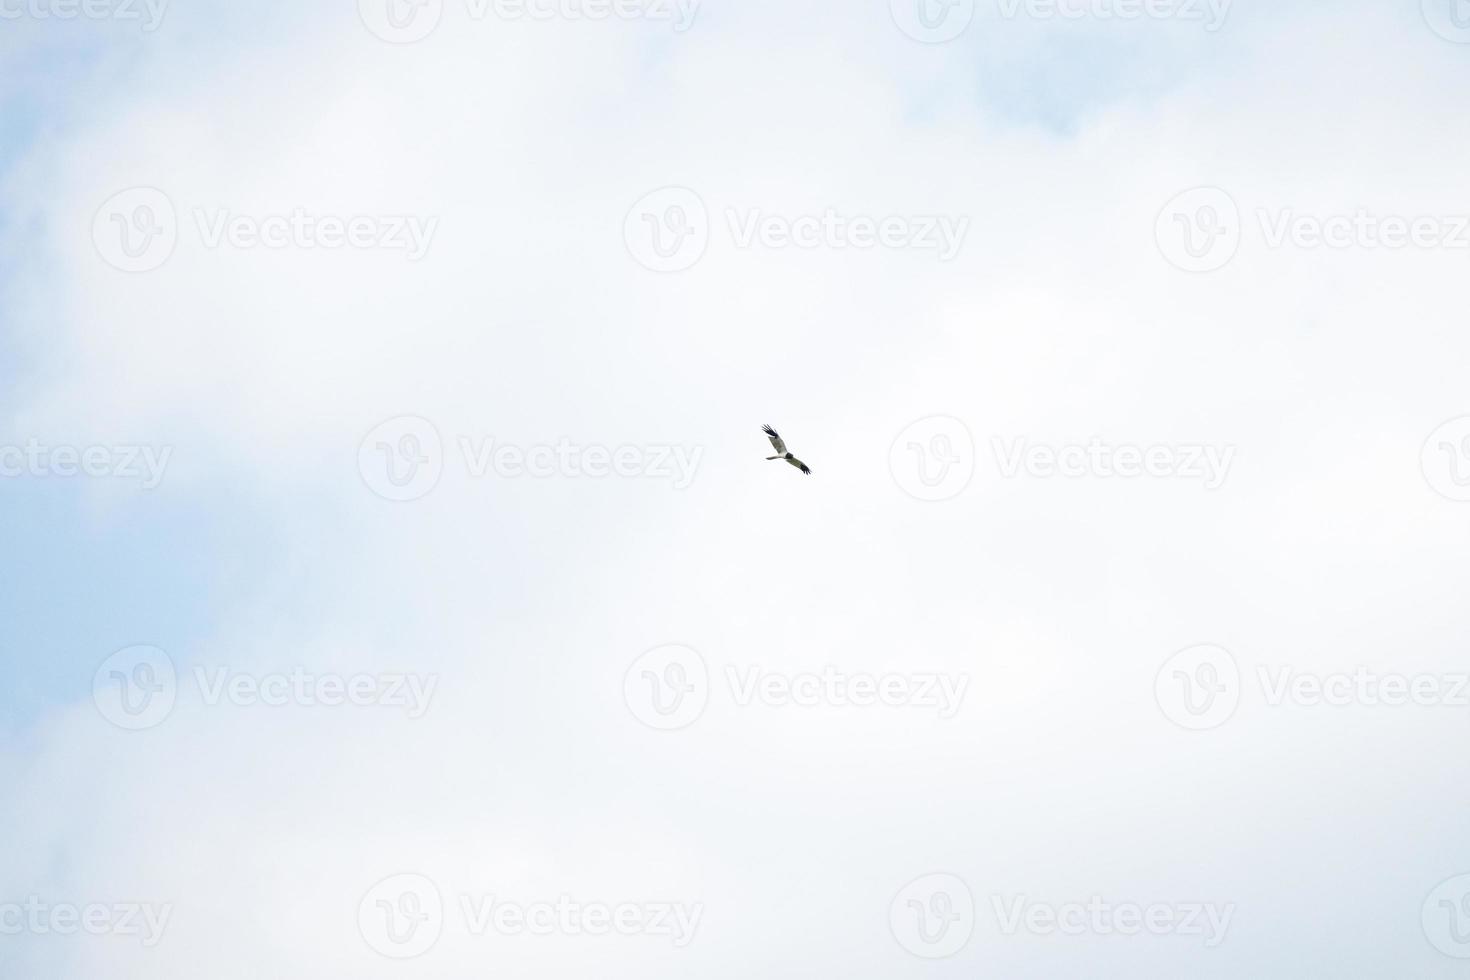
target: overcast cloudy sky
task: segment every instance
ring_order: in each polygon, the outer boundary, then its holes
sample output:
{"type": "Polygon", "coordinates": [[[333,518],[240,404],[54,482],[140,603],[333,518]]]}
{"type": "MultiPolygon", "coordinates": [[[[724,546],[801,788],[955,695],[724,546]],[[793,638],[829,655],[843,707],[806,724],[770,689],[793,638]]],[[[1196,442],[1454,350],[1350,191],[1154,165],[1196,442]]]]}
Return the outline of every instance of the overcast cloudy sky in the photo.
{"type": "Polygon", "coordinates": [[[1462,977],[1470,960],[1470,760],[1470,571],[1470,200],[1466,182],[1470,4],[1449,0],[368,0],[235,4],[211,0],[0,0],[0,664],[0,975],[31,978],[942,977],[1462,977]],[[814,473],[768,460],[767,422],[814,473]]]}

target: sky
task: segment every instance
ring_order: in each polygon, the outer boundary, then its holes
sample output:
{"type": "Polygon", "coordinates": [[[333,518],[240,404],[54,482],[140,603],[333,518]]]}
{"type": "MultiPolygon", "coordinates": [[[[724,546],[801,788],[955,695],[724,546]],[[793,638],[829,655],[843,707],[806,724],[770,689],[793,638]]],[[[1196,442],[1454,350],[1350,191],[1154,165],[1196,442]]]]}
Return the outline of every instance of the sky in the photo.
{"type": "Polygon", "coordinates": [[[0,0],[0,591],[0,977],[54,978],[914,977],[1461,977],[1470,958],[1470,842],[1466,842],[1470,501],[1470,335],[1462,328],[1470,230],[1462,97],[1470,67],[1470,9],[1451,0],[861,0],[362,0],[234,5],[211,0],[0,0]],[[775,459],[761,425],[772,424],[811,476],[775,459]]]}

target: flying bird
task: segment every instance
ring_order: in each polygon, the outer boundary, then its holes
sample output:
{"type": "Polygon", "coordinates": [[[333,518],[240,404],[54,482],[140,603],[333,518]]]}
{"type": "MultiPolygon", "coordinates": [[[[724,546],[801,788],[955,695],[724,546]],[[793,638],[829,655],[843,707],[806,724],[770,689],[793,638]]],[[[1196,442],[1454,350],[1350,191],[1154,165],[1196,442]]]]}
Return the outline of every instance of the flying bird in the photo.
{"type": "Polygon", "coordinates": [[[767,457],[767,461],[783,459],[807,475],[811,474],[810,468],[788,451],[784,442],[776,431],[770,425],[764,425],[763,430],[770,440],[773,447],[778,455],[767,457]]]}

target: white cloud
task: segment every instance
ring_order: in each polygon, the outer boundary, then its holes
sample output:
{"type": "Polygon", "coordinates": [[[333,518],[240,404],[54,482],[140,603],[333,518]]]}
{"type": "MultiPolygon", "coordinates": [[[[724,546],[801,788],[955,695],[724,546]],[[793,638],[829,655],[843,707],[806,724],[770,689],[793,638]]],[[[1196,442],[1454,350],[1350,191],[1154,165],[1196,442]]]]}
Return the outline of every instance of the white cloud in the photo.
{"type": "MultiPolygon", "coordinates": [[[[679,37],[650,24],[446,23],[418,46],[377,42],[350,10],[299,16],[293,34],[196,58],[169,24],[123,94],[94,87],[95,115],[39,143],[5,195],[43,222],[18,226],[45,272],[16,304],[45,376],[14,409],[17,434],[76,441],[149,437],[176,447],[169,477],[202,502],[226,486],[265,499],[293,545],[255,597],[227,603],[211,649],[170,651],[180,662],[254,670],[424,671],[445,678],[429,714],[211,707],[186,698],[157,730],[116,732],[85,702],[45,718],[1,763],[22,804],[0,812],[11,888],[67,901],[164,901],[177,907],[166,941],[150,952],[119,941],[26,943],[36,975],[183,976],[482,976],[489,972],[625,975],[895,975],[913,961],[886,931],[890,900],[907,881],[938,870],[962,876],[978,900],[1235,903],[1230,935],[1212,951],[1169,938],[1001,936],[983,923],[946,975],[1234,976],[1315,969],[1432,974],[1449,966],[1416,926],[1422,896],[1467,864],[1454,815],[1459,721],[1451,711],[1270,708],[1249,690],[1231,722],[1204,734],[1178,730],[1153,702],[1155,672],[1177,649],[1212,642],[1255,665],[1447,671],[1464,658],[1454,623],[1462,513],[1419,475],[1422,440],[1465,405],[1460,255],[1274,251],[1248,229],[1234,262],[1203,277],[1172,269],[1154,241],[1157,213],[1181,190],[1218,185],[1242,207],[1449,213],[1460,206],[1459,50],[1397,12],[1353,4],[1335,13],[1235,11],[1196,70],[1180,69],[1157,98],[1123,97],[1082,118],[1071,138],[976,107],[975,65],[1011,40],[1028,51],[1108,27],[979,21],[951,47],[915,45],[886,14],[759,3],[712,5],[679,37]],[[623,672],[644,651],[671,642],[695,647],[711,666],[966,673],[973,682],[955,720],[877,709],[740,707],[720,691],[688,730],[651,732],[622,704],[623,672]],[[358,901],[377,881],[405,871],[429,876],[447,896],[704,903],[699,937],[686,951],[646,937],[470,937],[451,918],[435,950],[406,966],[377,957],[355,930],[358,901]],[[968,216],[972,229],[953,263],[920,252],[739,249],[719,231],[693,268],[664,276],[642,269],[623,241],[626,211],[651,190],[693,188],[711,211],[968,216]],[[426,498],[393,505],[371,494],[357,473],[359,441],[386,418],[428,417],[442,434],[530,444],[687,445],[705,452],[689,490],[643,479],[474,479],[451,466],[426,498]],[[1082,444],[1095,434],[1113,442],[1235,445],[1239,456],[1217,492],[1174,481],[1000,478],[991,438],[1082,444]],[[263,216],[299,207],[321,214],[437,216],[439,231],[421,263],[392,252],[207,249],[187,217],[195,207],[263,216]],[[175,254],[157,271],[125,275],[102,262],[89,233],[101,202],[139,184],[163,189],[183,218],[175,254]],[[933,414],[965,420],[980,451],[974,482],[953,501],[923,504],[894,484],[888,449],[906,425],[933,414]],[[778,426],[815,475],[761,462],[765,421],[778,426]]],[[[1163,64],[1206,43],[1172,25],[1136,24],[1163,64]]]]}

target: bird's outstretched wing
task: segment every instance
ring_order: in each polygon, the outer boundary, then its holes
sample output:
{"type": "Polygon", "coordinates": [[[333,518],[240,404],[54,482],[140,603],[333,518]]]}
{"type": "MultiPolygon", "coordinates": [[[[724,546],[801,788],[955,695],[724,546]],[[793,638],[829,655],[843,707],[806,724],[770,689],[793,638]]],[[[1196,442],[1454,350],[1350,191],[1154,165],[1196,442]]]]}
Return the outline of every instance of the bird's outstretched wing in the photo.
{"type": "Polygon", "coordinates": [[[800,460],[793,457],[786,460],[787,462],[801,470],[806,475],[810,475],[811,471],[809,467],[800,460]]]}
{"type": "Polygon", "coordinates": [[[779,454],[784,455],[788,452],[785,443],[774,429],[766,424],[763,428],[764,433],[768,436],[775,450],[779,454]]]}

